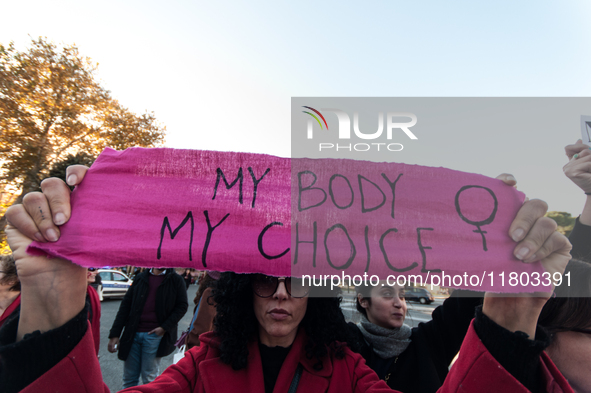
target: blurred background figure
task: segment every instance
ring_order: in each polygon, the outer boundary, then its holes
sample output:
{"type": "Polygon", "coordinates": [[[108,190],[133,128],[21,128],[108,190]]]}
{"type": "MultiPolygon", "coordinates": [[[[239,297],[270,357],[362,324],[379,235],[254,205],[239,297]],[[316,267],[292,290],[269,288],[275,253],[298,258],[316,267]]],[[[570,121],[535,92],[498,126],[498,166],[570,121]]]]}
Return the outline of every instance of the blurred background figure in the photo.
{"type": "Polygon", "coordinates": [[[20,282],[18,278],[15,262],[11,254],[0,255],[0,328],[13,311],[19,307],[20,303],[20,282]]]}
{"type": "Polygon", "coordinates": [[[198,282],[201,276],[201,272],[195,269],[191,269],[192,284],[198,284],[198,282]]]}
{"type": "Polygon", "coordinates": [[[460,349],[475,313],[476,307],[482,304],[482,294],[465,290],[458,290],[440,306],[433,311],[431,320],[413,328],[404,323],[407,315],[407,306],[405,298],[405,287],[383,283],[381,286],[356,286],[356,308],[363,315],[359,324],[349,323],[350,332],[356,337],[359,346],[355,349],[366,359],[366,364],[376,372],[379,378],[385,380],[390,388],[403,392],[434,393],[441,387],[447,375],[450,364],[460,349]]]}
{"type": "Polygon", "coordinates": [[[103,292],[102,279],[101,277],[98,273],[98,269],[93,268],[89,268],[88,270],[87,277],[88,283],[97,293],[99,300],[99,301],[103,302],[103,292]]]}
{"type": "Polygon", "coordinates": [[[101,277],[97,273],[97,269],[93,268],[89,268],[87,271],[87,285],[86,306],[88,310],[88,320],[90,323],[95,346],[95,351],[98,358],[100,344],[100,329],[101,307],[100,302],[103,300],[102,295],[102,290],[101,277]]]}
{"type": "Polygon", "coordinates": [[[591,262],[591,148],[585,144],[579,139],[575,144],[566,146],[565,151],[569,161],[563,168],[565,175],[576,185],[580,188],[585,197],[585,203],[581,215],[577,218],[572,232],[569,237],[573,247],[571,254],[575,259],[587,262],[591,262]]]}
{"type": "Polygon", "coordinates": [[[188,305],[186,288],[183,279],[171,268],[152,268],[136,275],[132,285],[123,298],[109,334],[108,351],[112,353],[118,352],[118,358],[124,361],[123,388],[139,385],[140,375],[144,384],[153,381],[160,373],[159,366],[162,357],[171,354],[175,348],[174,344],[177,340],[177,331],[178,323],[187,311],[188,305]]]}
{"type": "Polygon", "coordinates": [[[190,285],[191,285],[192,279],[191,273],[191,269],[187,268],[188,269],[185,269],[181,276],[185,282],[186,287],[187,291],[190,285]]]}
{"type": "Polygon", "coordinates": [[[213,322],[216,314],[216,310],[213,298],[212,290],[216,283],[215,274],[210,275],[206,272],[203,276],[202,280],[194,300],[195,305],[194,314],[185,343],[187,350],[195,346],[199,346],[200,344],[199,336],[203,333],[214,330],[213,322]]]}

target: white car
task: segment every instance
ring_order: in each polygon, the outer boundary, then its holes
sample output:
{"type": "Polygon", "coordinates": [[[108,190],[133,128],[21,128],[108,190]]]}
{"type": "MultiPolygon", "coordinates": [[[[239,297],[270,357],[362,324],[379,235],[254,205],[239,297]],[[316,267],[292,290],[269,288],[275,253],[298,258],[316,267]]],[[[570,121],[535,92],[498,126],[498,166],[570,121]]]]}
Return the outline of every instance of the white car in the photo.
{"type": "Polygon", "coordinates": [[[131,285],[132,281],[128,276],[121,272],[116,270],[104,269],[99,269],[97,274],[101,277],[102,291],[102,295],[101,302],[103,298],[123,297],[131,285]]]}

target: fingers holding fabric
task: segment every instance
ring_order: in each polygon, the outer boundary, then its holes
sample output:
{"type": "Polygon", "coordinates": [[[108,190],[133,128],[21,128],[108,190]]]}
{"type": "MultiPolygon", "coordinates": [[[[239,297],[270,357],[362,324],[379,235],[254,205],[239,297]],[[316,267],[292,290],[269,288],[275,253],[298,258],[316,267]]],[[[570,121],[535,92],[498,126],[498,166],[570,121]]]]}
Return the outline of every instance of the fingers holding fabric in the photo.
{"type": "Polygon", "coordinates": [[[66,172],[66,183],[70,186],[74,186],[78,185],[82,181],[86,174],[89,168],[83,165],[72,165],[67,167],[66,172]]]}
{"type": "Polygon", "coordinates": [[[524,203],[518,212],[509,229],[509,236],[516,242],[523,240],[537,221],[537,220],[545,215],[548,209],[547,203],[538,199],[533,199],[524,203]]]}
{"type": "Polygon", "coordinates": [[[514,187],[516,186],[517,182],[516,178],[511,174],[503,173],[496,177],[496,179],[503,181],[506,185],[514,187]]]}

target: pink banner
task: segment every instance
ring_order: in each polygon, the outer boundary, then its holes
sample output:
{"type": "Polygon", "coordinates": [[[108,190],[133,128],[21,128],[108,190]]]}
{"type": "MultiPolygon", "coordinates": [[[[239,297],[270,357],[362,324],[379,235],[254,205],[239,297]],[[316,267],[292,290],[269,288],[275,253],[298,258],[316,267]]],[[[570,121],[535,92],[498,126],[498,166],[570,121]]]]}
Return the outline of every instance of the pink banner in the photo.
{"type": "Polygon", "coordinates": [[[231,271],[242,273],[259,272],[277,276],[330,275],[378,277],[414,275],[429,280],[450,278],[439,285],[502,292],[532,291],[533,285],[509,285],[509,272],[523,272],[529,276],[544,273],[540,264],[522,264],[513,257],[514,243],[506,233],[524,198],[523,194],[495,179],[446,169],[401,164],[329,159],[290,159],[258,154],[186,150],[133,148],[121,152],[106,148],[72,195],[72,218],[61,228],[62,238],[56,243],[33,243],[28,251],[65,258],[86,267],[113,266],[192,267],[202,270],[231,271]]]}

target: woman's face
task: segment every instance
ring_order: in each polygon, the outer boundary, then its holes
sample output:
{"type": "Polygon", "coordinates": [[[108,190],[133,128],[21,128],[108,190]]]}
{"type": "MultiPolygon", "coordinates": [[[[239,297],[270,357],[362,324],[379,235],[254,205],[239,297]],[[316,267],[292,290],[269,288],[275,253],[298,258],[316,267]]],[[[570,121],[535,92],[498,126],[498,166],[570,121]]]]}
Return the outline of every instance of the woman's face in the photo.
{"type": "Polygon", "coordinates": [[[591,334],[580,333],[578,332],[567,331],[556,333],[553,343],[547,348],[546,352],[550,357],[575,391],[579,393],[586,392],[591,392],[591,374],[589,371],[591,367],[591,334]]]}
{"type": "Polygon", "coordinates": [[[87,282],[90,283],[94,283],[96,279],[97,271],[92,271],[88,270],[87,273],[87,282]]]}
{"type": "Polygon", "coordinates": [[[288,294],[285,286],[285,282],[281,280],[276,291],[272,296],[265,298],[259,296],[253,292],[253,306],[255,315],[259,325],[259,339],[262,344],[272,347],[276,346],[287,347],[292,344],[296,336],[298,327],[304,317],[307,307],[308,297],[294,298],[288,294]]]}
{"type": "Polygon", "coordinates": [[[407,307],[404,298],[404,289],[398,285],[390,286],[384,283],[384,286],[379,285],[371,289],[371,302],[364,298],[359,293],[358,300],[361,305],[366,311],[368,320],[372,323],[381,327],[392,329],[393,328],[399,328],[403,325],[407,311],[407,307]]]}

